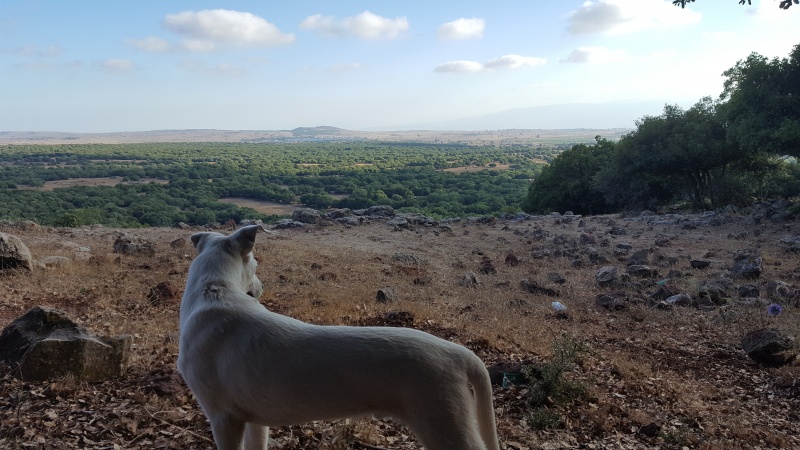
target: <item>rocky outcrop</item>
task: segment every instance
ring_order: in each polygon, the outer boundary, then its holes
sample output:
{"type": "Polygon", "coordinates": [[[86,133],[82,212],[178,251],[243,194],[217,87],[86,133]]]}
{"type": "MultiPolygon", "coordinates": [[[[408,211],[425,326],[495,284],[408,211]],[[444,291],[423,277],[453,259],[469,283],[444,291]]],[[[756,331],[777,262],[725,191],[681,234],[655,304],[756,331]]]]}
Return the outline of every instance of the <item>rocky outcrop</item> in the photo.
{"type": "Polygon", "coordinates": [[[758,329],[748,333],[742,340],[741,347],[751,359],[763,365],[772,367],[784,365],[796,358],[796,354],[793,350],[793,338],[776,329],[758,329]]]}
{"type": "Polygon", "coordinates": [[[26,245],[16,236],[0,232],[0,270],[15,269],[24,269],[30,271],[33,269],[32,256],[30,251],[26,245]]]}
{"type": "Polygon", "coordinates": [[[118,233],[113,246],[115,253],[119,253],[130,256],[134,255],[141,256],[154,256],[156,252],[155,244],[142,237],[128,233],[118,233]]]}
{"type": "Polygon", "coordinates": [[[36,306],[7,326],[0,335],[0,359],[11,366],[18,377],[32,381],[45,380],[66,375],[71,375],[83,381],[98,381],[120,376],[126,368],[133,340],[131,336],[98,337],[90,335],[85,329],[79,326],[60,310],[40,306],[36,306]]]}

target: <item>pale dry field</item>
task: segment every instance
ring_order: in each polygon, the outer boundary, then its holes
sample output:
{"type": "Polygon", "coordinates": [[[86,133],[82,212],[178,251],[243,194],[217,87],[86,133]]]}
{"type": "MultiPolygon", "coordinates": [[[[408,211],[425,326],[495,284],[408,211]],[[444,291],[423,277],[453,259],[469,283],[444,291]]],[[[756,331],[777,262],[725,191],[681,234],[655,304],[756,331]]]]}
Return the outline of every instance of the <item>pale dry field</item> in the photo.
{"type": "Polygon", "coordinates": [[[43,186],[18,186],[19,189],[51,191],[57,188],[64,188],[80,186],[82,187],[97,186],[115,186],[121,184],[142,184],[155,183],[164,185],[169,184],[167,180],[152,178],[143,178],[137,181],[123,181],[123,177],[119,176],[113,177],[83,178],[73,178],[62,180],[46,181],[43,186]]]}
{"type": "Polygon", "coordinates": [[[262,214],[279,215],[290,215],[301,206],[275,202],[238,197],[224,197],[219,199],[219,201],[234,204],[240,207],[245,207],[253,209],[262,214]]]}
{"type": "MultiPolygon", "coordinates": [[[[553,342],[566,335],[591,349],[566,376],[585,385],[588,394],[557,410],[565,419],[562,429],[531,429],[525,389],[495,387],[495,409],[503,449],[741,449],[800,448],[800,367],[796,362],[782,368],[764,368],[749,360],[738,346],[745,332],[768,325],[796,334],[800,329],[800,312],[788,304],[779,318],[766,317],[764,304],[750,305],[735,298],[731,305],[706,311],[690,308],[659,309],[643,303],[615,313],[596,307],[593,297],[610,289],[597,287],[594,274],[602,264],[591,264],[586,255],[597,251],[623,272],[625,263],[613,253],[618,243],[628,243],[635,249],[650,249],[670,262],[657,267],[663,278],[670,269],[682,272],[672,283],[691,293],[702,281],[726,272],[737,249],[757,249],[765,260],[764,273],[753,284],[760,286],[773,279],[795,284],[800,276],[800,257],[779,247],[780,236],[800,233],[796,222],[753,225],[741,219],[722,225],[685,230],[679,225],[651,225],[614,216],[585,218],[583,227],[548,217],[523,222],[463,223],[396,230],[381,222],[348,228],[337,225],[280,231],[274,238],[261,235],[255,247],[265,291],[260,302],[273,311],[320,325],[386,325],[388,312],[406,311],[414,318],[403,323],[471,347],[489,366],[497,362],[549,361],[553,342]],[[557,291],[558,298],[521,289],[523,279],[557,291]],[[393,286],[400,299],[387,303],[376,302],[376,291],[393,286]],[[693,270],[689,259],[710,255],[715,261],[709,269],[693,270]],[[479,284],[465,287],[461,282],[467,272],[475,272],[479,284]],[[568,307],[567,315],[555,314],[550,304],[556,299],[568,307]],[[497,272],[485,274],[478,270],[488,259],[497,272]],[[652,437],[641,431],[652,423],[661,427],[652,437]],[[519,258],[519,265],[505,264],[509,253],[519,258]],[[613,225],[626,230],[624,235],[608,234],[613,225]],[[552,272],[564,277],[561,285],[550,280],[552,272]],[[595,238],[595,244],[582,243],[581,234],[595,238]],[[582,268],[571,264],[576,257],[585,261],[582,268]]],[[[147,298],[151,287],[165,281],[181,291],[194,251],[187,242],[192,230],[162,229],[127,230],[157,243],[156,257],[125,256],[112,253],[115,230],[100,227],[28,229],[5,227],[0,230],[21,237],[36,258],[57,254],[75,259],[71,266],[0,276],[0,328],[35,305],[59,307],[96,334],[133,334],[136,342],[130,366],[123,378],[94,384],[65,379],[48,382],[23,382],[5,374],[0,383],[0,447],[9,449],[126,448],[213,449],[207,422],[176,373],[179,297],[152,304],[147,298]],[[76,260],[77,246],[90,246],[92,258],[76,260]]],[[[407,430],[391,421],[356,419],[298,425],[271,430],[276,449],[420,448],[407,430]]],[[[644,297],[656,290],[659,279],[633,279],[621,289],[644,297]]]]}

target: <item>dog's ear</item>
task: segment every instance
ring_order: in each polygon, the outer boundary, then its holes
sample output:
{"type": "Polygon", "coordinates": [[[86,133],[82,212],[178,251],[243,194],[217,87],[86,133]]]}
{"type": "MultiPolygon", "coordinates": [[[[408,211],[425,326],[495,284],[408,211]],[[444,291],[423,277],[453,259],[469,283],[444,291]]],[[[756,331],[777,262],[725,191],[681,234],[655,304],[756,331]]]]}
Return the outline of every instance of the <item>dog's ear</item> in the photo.
{"type": "Polygon", "coordinates": [[[241,228],[229,236],[229,240],[236,244],[236,247],[242,256],[244,256],[252,252],[258,231],[263,230],[262,225],[249,225],[241,228]]]}
{"type": "Polygon", "coordinates": [[[199,232],[191,235],[190,239],[192,243],[198,254],[201,253],[205,245],[208,241],[209,237],[219,233],[207,232],[199,232]]]}

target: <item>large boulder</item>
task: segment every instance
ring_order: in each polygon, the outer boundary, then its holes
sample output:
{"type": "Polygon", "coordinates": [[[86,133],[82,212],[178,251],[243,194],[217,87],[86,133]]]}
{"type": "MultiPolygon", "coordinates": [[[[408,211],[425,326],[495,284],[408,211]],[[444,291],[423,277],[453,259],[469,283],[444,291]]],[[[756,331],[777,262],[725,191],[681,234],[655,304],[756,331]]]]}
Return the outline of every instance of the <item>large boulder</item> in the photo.
{"type": "Polygon", "coordinates": [[[120,253],[125,255],[154,256],[156,252],[155,244],[143,237],[127,233],[118,233],[114,243],[114,253],[120,253]]]}
{"type": "Polygon", "coordinates": [[[31,271],[33,267],[32,256],[30,251],[24,243],[16,236],[0,232],[0,270],[15,269],[19,268],[31,271]]]}
{"type": "Polygon", "coordinates": [[[320,212],[314,209],[308,208],[301,208],[294,211],[292,215],[292,220],[308,224],[318,224],[322,219],[320,212]]]}
{"type": "Polygon", "coordinates": [[[62,311],[48,307],[36,306],[7,326],[0,335],[0,359],[14,368],[16,375],[25,380],[40,381],[71,374],[82,381],[98,381],[120,376],[127,366],[132,342],[132,336],[99,337],[90,335],[86,330],[75,323],[62,311]]]}
{"type": "Polygon", "coordinates": [[[772,367],[784,365],[793,360],[796,356],[793,343],[794,339],[777,329],[758,329],[748,333],[742,340],[741,346],[750,358],[763,365],[772,367]]]}
{"type": "Polygon", "coordinates": [[[595,275],[596,283],[600,286],[609,286],[614,284],[618,281],[618,276],[616,267],[612,266],[604,266],[597,271],[595,275]]]}
{"type": "Polygon", "coordinates": [[[754,255],[749,255],[737,260],[731,270],[731,277],[738,279],[756,279],[760,277],[763,267],[763,261],[761,257],[754,255]]]}

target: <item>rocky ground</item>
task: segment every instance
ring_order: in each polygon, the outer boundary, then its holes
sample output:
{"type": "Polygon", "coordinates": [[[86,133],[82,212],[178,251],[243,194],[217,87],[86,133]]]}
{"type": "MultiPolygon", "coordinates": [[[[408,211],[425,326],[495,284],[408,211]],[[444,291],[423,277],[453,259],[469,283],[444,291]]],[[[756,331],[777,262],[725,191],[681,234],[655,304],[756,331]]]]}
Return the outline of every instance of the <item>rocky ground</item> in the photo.
{"type": "MultiPolygon", "coordinates": [[[[790,347],[769,364],[754,361],[742,348],[742,339],[753,330],[772,329],[785,340],[800,332],[797,283],[800,276],[800,226],[785,214],[765,206],[748,210],[700,214],[577,217],[557,215],[438,223],[411,217],[344,216],[260,236],[255,248],[265,292],[260,301],[271,310],[317,324],[412,326],[460,343],[474,350],[496,375],[495,406],[502,449],[675,449],[800,448],[800,368],[790,347]],[[513,372],[521,366],[541,368],[558,360],[566,348],[576,350],[559,381],[569,388],[534,401],[543,384],[501,386],[502,372],[513,372]],[[770,304],[782,305],[780,314],[768,313],[770,304]]],[[[0,383],[0,448],[21,449],[213,448],[208,423],[175,370],[178,308],[188,266],[194,254],[187,237],[199,229],[42,228],[31,224],[3,224],[0,231],[19,237],[43,266],[0,275],[0,329],[36,305],[58,308],[96,335],[133,335],[130,362],[120,377],[90,383],[68,376],[45,381],[22,381],[4,366],[0,383]],[[118,245],[121,236],[142,245],[125,250],[118,245]]],[[[420,448],[408,430],[388,420],[348,419],[272,429],[272,446],[285,449],[420,448]]]]}

